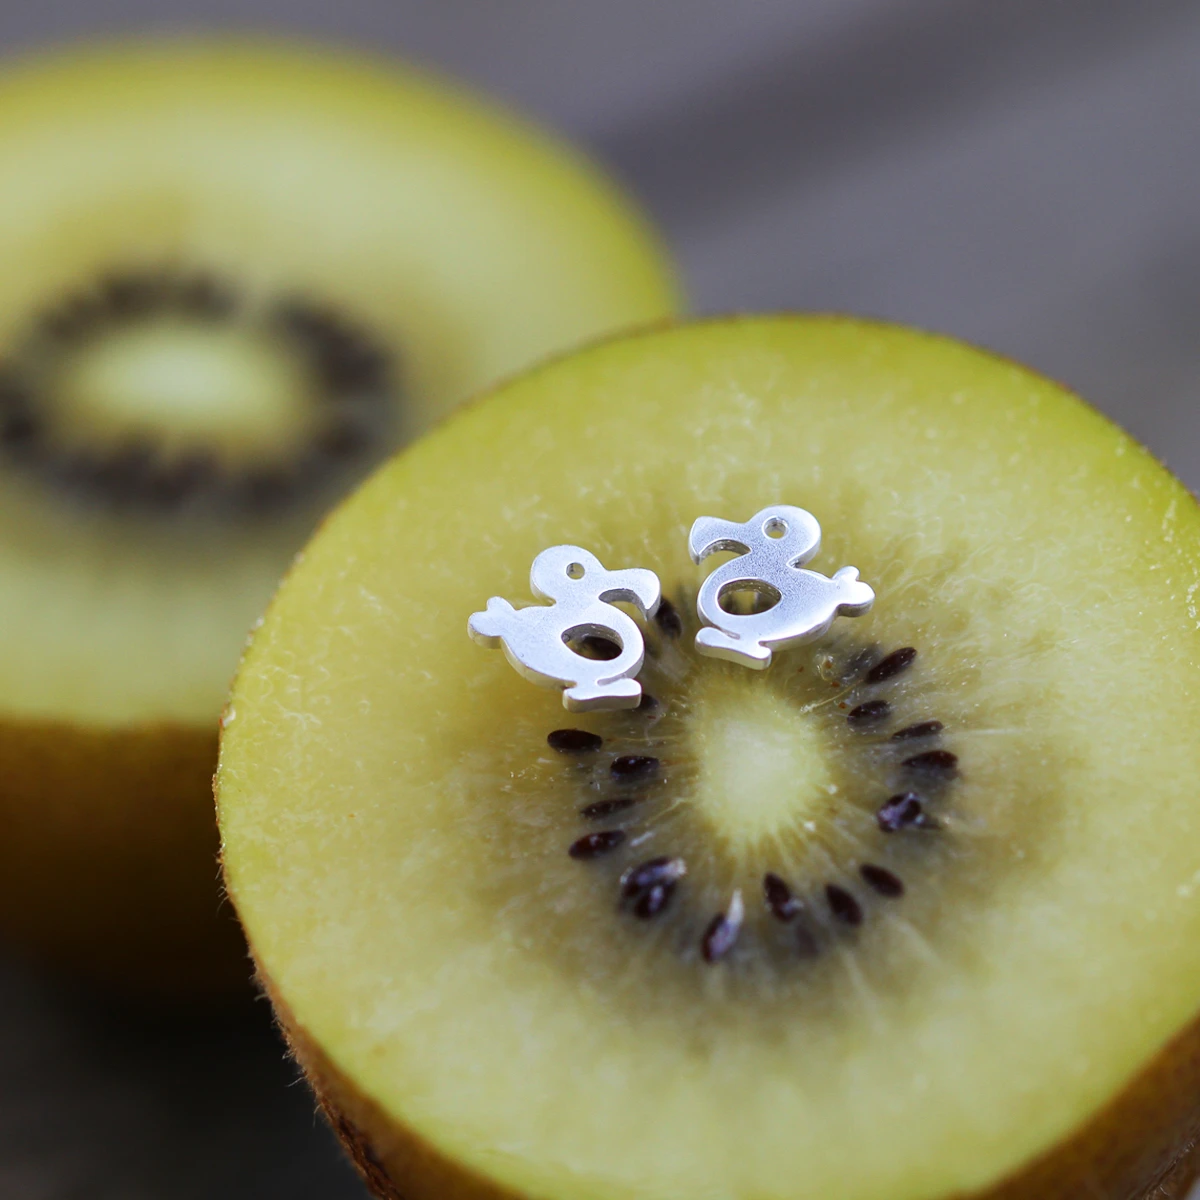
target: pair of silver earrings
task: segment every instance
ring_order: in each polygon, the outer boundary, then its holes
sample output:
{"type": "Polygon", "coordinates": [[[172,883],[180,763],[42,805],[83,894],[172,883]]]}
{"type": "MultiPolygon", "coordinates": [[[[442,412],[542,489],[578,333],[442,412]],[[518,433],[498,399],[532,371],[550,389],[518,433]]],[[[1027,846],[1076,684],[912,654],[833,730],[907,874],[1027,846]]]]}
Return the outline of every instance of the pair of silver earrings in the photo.
{"type": "MultiPolygon", "coordinates": [[[[523,677],[541,686],[563,688],[563,706],[572,712],[636,708],[643,692],[635,677],[644,663],[645,644],[640,626],[614,603],[630,602],[649,620],[661,603],[661,584],[655,572],[642,568],[608,570],[589,551],[574,545],[557,545],[538,553],[531,569],[531,588],[536,597],[553,603],[516,609],[506,600],[495,596],[467,622],[470,636],[485,647],[503,647],[507,659],[523,677]],[[621,648],[615,659],[597,660],[576,652],[571,645],[590,635],[606,638],[621,648]]],[[[767,506],[744,524],[703,516],[693,523],[688,540],[691,557],[698,564],[719,551],[731,551],[741,556],[721,565],[706,578],[698,593],[697,610],[702,626],[694,640],[698,653],[762,670],[770,665],[773,651],[812,640],[826,632],[838,615],[860,616],[871,608],[876,593],[847,565],[830,577],[802,568],[819,550],[822,531],[814,515],[793,505],[767,506]],[[734,593],[750,590],[767,599],[771,606],[755,613],[731,613],[721,604],[734,593]]]]}

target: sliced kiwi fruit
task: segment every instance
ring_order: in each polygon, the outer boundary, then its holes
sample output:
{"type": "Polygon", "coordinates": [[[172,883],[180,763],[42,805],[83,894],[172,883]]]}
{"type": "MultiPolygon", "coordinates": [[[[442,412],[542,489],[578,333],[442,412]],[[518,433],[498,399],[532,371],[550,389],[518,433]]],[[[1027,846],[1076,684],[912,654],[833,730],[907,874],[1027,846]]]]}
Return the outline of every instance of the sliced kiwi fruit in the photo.
{"type": "Polygon", "coordinates": [[[235,929],[227,912],[221,934],[211,790],[219,715],[246,631],[321,513],[371,467],[466,395],[538,357],[618,327],[669,316],[677,300],[670,272],[653,236],[623,197],[595,170],[543,134],[446,84],[369,59],[250,40],[119,44],[28,61],[0,75],[0,625],[0,934],[118,979],[197,987],[215,978],[207,944],[235,929]]]}
{"type": "MultiPolygon", "coordinates": [[[[1126,435],[1057,385],[1011,363],[941,337],[846,319],[782,317],[700,323],[614,340],[529,373],[454,418],[386,466],[334,514],[287,578],[244,658],[224,732],[217,786],[226,879],[282,1023],[334,1124],[379,1196],[557,1200],[920,1200],[1143,1196],[1194,1171],[1186,1152],[1200,1126],[1200,688],[1200,511],[1183,487],[1126,435]],[[467,618],[494,595],[526,603],[533,556],[557,542],[585,546],[608,567],[654,569],[666,599],[645,629],[644,701],[634,711],[574,713],[467,637],[467,618]],[[708,570],[688,558],[687,530],[701,514],[739,521],[780,502],[809,508],[825,533],[813,570],[855,565],[878,596],[872,610],[754,671],[695,653],[695,592],[708,570]]],[[[614,647],[595,635],[580,653],[609,658],[614,647]]]]}

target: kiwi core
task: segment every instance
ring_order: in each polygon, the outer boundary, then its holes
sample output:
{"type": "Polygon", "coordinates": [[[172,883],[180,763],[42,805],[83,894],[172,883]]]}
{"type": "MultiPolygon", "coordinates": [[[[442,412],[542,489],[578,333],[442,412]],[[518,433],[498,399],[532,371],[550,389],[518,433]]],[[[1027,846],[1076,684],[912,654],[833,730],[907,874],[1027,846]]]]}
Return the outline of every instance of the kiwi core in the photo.
{"type": "Polygon", "coordinates": [[[838,791],[826,758],[822,734],[815,724],[798,719],[794,706],[774,688],[748,689],[743,681],[721,674],[705,689],[691,723],[691,742],[697,761],[698,776],[693,800],[699,814],[718,842],[738,861],[768,844],[792,836],[797,828],[812,827],[838,791]]]}
{"type": "Polygon", "coordinates": [[[198,327],[179,322],[163,322],[123,331],[89,346],[65,364],[56,382],[56,396],[70,414],[73,429],[113,443],[132,437],[152,438],[169,449],[171,443],[214,446],[233,458],[243,456],[249,448],[273,454],[295,442],[304,431],[315,398],[301,365],[271,342],[235,328],[198,327]]]}

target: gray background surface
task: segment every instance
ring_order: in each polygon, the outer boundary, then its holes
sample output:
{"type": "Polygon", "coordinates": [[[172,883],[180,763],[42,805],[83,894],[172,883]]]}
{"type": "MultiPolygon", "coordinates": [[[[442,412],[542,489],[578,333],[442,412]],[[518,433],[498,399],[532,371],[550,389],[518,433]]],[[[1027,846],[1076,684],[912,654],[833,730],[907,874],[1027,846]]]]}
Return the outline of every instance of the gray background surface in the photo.
{"type": "MultiPolygon", "coordinates": [[[[952,332],[1016,356],[1073,385],[1148,442],[1195,489],[1200,479],[1200,4],[1181,0],[707,0],[427,0],[296,0],[45,0],[0,10],[0,49],[10,53],[54,39],[135,31],[229,28],[304,33],[397,52],[462,75],[582,141],[626,179],[660,222],[681,258],[695,307],[703,311],[785,307],[854,310],[952,332]]],[[[0,957],[0,1197],[22,1200],[281,1197],[331,1200],[362,1195],[284,1058],[261,1005],[217,1019],[123,1014],[0,957]]]]}

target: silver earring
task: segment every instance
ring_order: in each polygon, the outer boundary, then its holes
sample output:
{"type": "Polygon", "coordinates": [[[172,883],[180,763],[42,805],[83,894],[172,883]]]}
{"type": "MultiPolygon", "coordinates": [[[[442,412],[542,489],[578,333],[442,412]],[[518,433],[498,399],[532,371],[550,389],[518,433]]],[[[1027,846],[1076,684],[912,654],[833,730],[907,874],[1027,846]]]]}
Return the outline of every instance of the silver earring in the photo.
{"type": "Polygon", "coordinates": [[[697,611],[703,626],[694,638],[699,654],[736,662],[754,669],[764,669],[771,664],[772,651],[815,639],[827,631],[838,615],[859,616],[869,611],[876,597],[873,589],[858,579],[858,569],[846,565],[830,577],[800,568],[818,552],[821,539],[820,525],[812,514],[795,506],[775,505],[763,509],[743,525],[709,516],[696,519],[689,534],[689,551],[696,564],[718,551],[733,551],[742,556],[720,566],[705,579],[698,594],[697,611]],[[721,602],[738,591],[753,591],[771,604],[765,611],[742,614],[726,611],[721,602]]]}
{"type": "Polygon", "coordinates": [[[533,562],[530,579],[533,595],[553,603],[515,609],[505,598],[491,597],[485,611],[472,614],[467,628],[474,641],[488,647],[502,646],[509,663],[525,678],[542,687],[563,687],[563,706],[571,712],[636,708],[643,692],[635,677],[644,663],[644,639],[637,623],[610,602],[629,601],[649,619],[657,610],[662,595],[658,576],[644,568],[608,571],[595,556],[578,546],[558,545],[540,552],[533,562]],[[621,650],[615,658],[604,660],[586,658],[568,644],[587,636],[599,636],[614,642],[621,650]]]}

